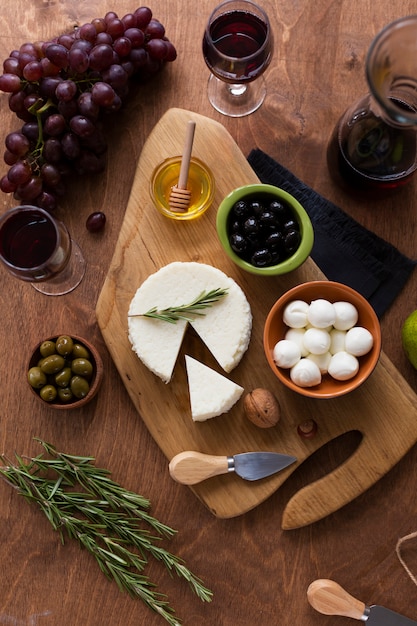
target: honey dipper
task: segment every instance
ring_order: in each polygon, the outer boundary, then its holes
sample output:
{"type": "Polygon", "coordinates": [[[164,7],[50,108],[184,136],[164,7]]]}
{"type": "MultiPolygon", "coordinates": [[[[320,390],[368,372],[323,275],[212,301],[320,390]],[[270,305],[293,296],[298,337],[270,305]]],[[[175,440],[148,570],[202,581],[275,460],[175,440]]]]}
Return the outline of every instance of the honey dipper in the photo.
{"type": "Polygon", "coordinates": [[[187,125],[187,129],[185,142],[182,157],[178,182],[175,186],[172,187],[169,199],[169,207],[172,211],[179,212],[186,212],[189,208],[191,197],[191,190],[187,188],[189,169],[196,122],[189,120],[187,125]]]}

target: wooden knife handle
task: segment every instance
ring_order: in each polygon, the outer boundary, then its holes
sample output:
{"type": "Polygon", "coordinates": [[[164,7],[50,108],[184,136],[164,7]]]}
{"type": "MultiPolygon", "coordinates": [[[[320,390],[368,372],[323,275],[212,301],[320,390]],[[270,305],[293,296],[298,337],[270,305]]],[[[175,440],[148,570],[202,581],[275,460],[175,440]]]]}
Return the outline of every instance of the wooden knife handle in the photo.
{"type": "Polygon", "coordinates": [[[322,579],[318,579],[311,583],[307,591],[307,598],[312,607],[319,612],[326,615],[336,615],[349,617],[358,620],[362,620],[366,610],[366,605],[362,602],[356,599],[347,592],[338,584],[332,580],[322,579]]]}
{"type": "Polygon", "coordinates": [[[229,472],[228,456],[217,456],[209,455],[193,451],[184,451],[173,457],[169,464],[169,471],[172,478],[180,483],[190,485],[196,484],[214,476],[229,472]]]}

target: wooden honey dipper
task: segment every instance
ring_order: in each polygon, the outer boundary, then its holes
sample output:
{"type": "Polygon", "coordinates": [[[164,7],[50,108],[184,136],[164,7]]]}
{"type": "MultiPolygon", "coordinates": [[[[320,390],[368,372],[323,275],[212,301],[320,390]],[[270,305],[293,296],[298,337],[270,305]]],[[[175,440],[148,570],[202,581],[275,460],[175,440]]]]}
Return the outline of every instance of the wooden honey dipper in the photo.
{"type": "Polygon", "coordinates": [[[188,120],[186,136],[181,163],[178,184],[172,187],[169,199],[169,209],[176,212],[186,212],[189,208],[191,197],[191,190],[187,188],[190,162],[195,129],[196,124],[193,120],[188,120]]]}

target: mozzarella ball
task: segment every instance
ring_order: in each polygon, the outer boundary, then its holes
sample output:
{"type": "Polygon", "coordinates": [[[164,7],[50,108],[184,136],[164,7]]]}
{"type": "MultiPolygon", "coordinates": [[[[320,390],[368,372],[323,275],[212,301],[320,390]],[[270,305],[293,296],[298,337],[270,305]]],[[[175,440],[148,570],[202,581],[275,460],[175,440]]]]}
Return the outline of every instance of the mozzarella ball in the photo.
{"type": "Polygon", "coordinates": [[[307,358],[315,363],[319,367],[321,374],[326,374],[328,370],[329,365],[332,355],[330,352],[328,352],[319,355],[310,353],[307,358]]]}
{"type": "Polygon", "coordinates": [[[334,329],[330,333],[330,337],[331,341],[329,350],[331,354],[334,354],[341,351],[345,351],[345,344],[346,332],[334,329]]]}
{"type": "Polygon", "coordinates": [[[356,357],[344,351],[342,351],[333,355],[328,366],[328,373],[335,379],[341,381],[348,380],[356,375],[359,369],[359,363],[356,357]]]}
{"type": "Polygon", "coordinates": [[[339,301],[334,303],[334,307],[336,312],[336,317],[335,321],[333,325],[336,330],[346,331],[353,327],[357,323],[358,319],[358,312],[355,306],[348,302],[343,301],[339,301]]]}
{"type": "Polygon", "coordinates": [[[305,328],[291,328],[287,330],[284,336],[284,339],[295,342],[299,346],[302,357],[308,355],[308,350],[305,348],[303,338],[304,340],[305,328]]]}
{"type": "Polygon", "coordinates": [[[329,350],[331,341],[330,338],[330,334],[326,331],[319,328],[312,328],[307,329],[304,335],[303,342],[306,349],[310,352],[317,355],[323,354],[329,350]]]}
{"type": "Polygon", "coordinates": [[[291,302],[285,307],[283,315],[283,320],[285,324],[291,328],[300,328],[304,327],[307,323],[307,314],[309,307],[308,303],[301,300],[296,300],[291,302]]]}
{"type": "Polygon", "coordinates": [[[317,364],[307,358],[303,358],[290,369],[290,377],[293,383],[301,387],[311,387],[320,384],[322,378],[320,370],[317,364]]]}
{"type": "Polygon", "coordinates": [[[309,323],[316,328],[325,328],[334,325],[336,317],[336,312],[333,304],[324,299],[318,299],[311,302],[308,311],[307,318],[309,323]]]}
{"type": "Polygon", "coordinates": [[[373,337],[371,333],[366,329],[357,325],[356,327],[350,329],[346,334],[345,346],[345,350],[349,353],[355,356],[361,356],[367,354],[371,349],[373,345],[373,337]]]}
{"type": "Polygon", "coordinates": [[[277,342],[273,350],[273,357],[274,361],[278,366],[286,369],[290,368],[294,365],[300,360],[301,356],[301,351],[299,346],[294,342],[285,339],[277,342]]]}

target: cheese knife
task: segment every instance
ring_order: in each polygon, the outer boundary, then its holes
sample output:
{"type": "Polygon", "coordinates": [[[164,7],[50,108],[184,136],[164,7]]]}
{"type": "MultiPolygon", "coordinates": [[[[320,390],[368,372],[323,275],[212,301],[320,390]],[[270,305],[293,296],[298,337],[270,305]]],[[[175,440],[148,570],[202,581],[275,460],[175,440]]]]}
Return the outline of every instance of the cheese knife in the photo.
{"type": "Polygon", "coordinates": [[[307,598],[312,607],[319,612],[326,615],[335,615],[348,617],[365,622],[369,626],[417,626],[417,622],[381,606],[375,605],[368,606],[364,603],[352,596],[334,581],[325,579],[318,579],[311,583],[307,591],[307,598]]]}
{"type": "Polygon", "coordinates": [[[296,457],[273,452],[250,452],[237,454],[233,456],[218,456],[200,453],[195,451],[184,451],[173,457],[169,464],[169,471],[172,478],[181,484],[193,485],[212,477],[230,472],[234,472],[245,480],[254,481],[271,475],[280,471],[296,461],[296,457]]]}

